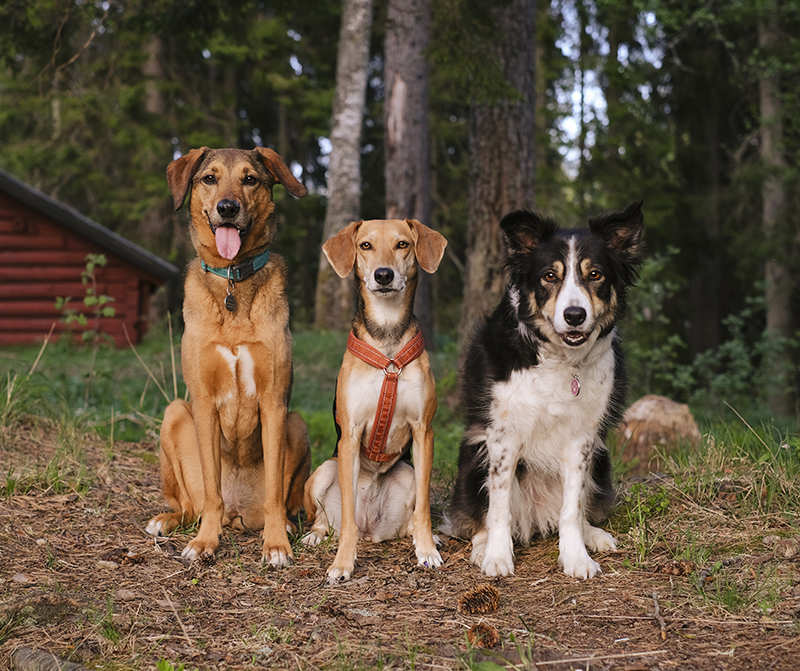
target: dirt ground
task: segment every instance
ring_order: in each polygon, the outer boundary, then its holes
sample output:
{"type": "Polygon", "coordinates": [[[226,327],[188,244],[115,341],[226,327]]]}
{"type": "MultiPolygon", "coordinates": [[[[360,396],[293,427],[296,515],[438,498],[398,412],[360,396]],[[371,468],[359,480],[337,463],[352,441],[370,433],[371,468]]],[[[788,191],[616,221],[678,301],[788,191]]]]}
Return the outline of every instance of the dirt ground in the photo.
{"type": "MultiPolygon", "coordinates": [[[[410,539],[374,545],[360,544],[356,574],[348,584],[328,588],[323,578],[336,549],[329,544],[312,551],[295,545],[296,565],[283,570],[261,570],[258,535],[234,534],[225,539],[214,565],[186,564],[179,555],[189,535],[155,541],[144,532],[145,521],[163,509],[154,444],[86,444],[84,466],[93,484],[81,494],[51,485],[0,497],[0,669],[49,668],[30,661],[36,650],[90,668],[152,670],[162,660],[191,669],[513,668],[646,670],[659,669],[796,669],[800,660],[800,585],[795,577],[797,561],[765,546],[766,555],[739,554],[709,560],[737,562],[744,573],[780,572],[785,586],[770,614],[729,615],[722,607],[699,598],[695,581],[704,579],[701,567],[681,565],[656,544],[643,568],[623,534],[618,551],[598,557],[604,574],[588,582],[568,578],[557,569],[557,539],[544,539],[518,551],[515,576],[488,580],[469,562],[469,543],[443,537],[444,566],[438,571],[418,568],[410,539]],[[472,615],[461,612],[470,605],[469,591],[487,584],[495,586],[500,602],[495,611],[472,615]],[[468,631],[480,624],[492,647],[484,649],[468,644],[468,631]]],[[[41,428],[20,433],[0,454],[3,472],[20,475],[28,468],[44,470],[54,452],[55,439],[41,428]]],[[[765,535],[770,530],[762,523],[754,533],[765,535]]]]}

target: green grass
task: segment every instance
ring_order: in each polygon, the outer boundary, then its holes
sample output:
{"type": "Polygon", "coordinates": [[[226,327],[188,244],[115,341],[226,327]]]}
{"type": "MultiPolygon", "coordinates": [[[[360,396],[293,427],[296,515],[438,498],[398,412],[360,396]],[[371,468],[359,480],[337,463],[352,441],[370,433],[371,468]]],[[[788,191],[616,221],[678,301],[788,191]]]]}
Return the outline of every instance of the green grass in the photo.
{"type": "MultiPolygon", "coordinates": [[[[64,452],[73,458],[77,457],[69,446],[76,428],[97,430],[107,441],[112,453],[114,441],[138,442],[157,438],[161,419],[168,401],[186,394],[180,370],[179,335],[172,335],[173,347],[166,329],[155,329],[135,351],[102,346],[95,350],[65,342],[51,343],[44,348],[35,346],[6,348],[0,355],[0,414],[0,441],[4,433],[3,428],[24,418],[46,418],[64,427],[64,452]],[[173,355],[178,375],[173,377],[173,355]]],[[[290,409],[298,411],[308,424],[314,468],[332,455],[336,439],[332,410],[336,379],[346,346],[346,332],[294,332],[294,382],[290,409]]],[[[457,354],[454,342],[444,339],[439,350],[431,355],[440,400],[434,426],[436,438],[436,466],[453,476],[462,427],[452,399],[455,392],[457,354]]]]}

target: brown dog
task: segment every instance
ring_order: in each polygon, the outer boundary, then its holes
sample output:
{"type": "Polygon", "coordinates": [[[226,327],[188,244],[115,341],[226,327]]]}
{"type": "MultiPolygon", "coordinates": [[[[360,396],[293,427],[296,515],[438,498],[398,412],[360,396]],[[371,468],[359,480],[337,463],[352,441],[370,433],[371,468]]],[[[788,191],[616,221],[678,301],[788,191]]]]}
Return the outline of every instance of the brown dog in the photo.
{"type": "Polygon", "coordinates": [[[431,425],[436,409],[435,383],[413,309],[419,266],[431,274],[439,267],[447,242],[443,236],[415,220],[379,220],[353,223],[326,242],[322,248],[338,276],[345,278],[355,265],[358,307],[337,383],[335,408],[341,432],[337,457],[324,462],[308,480],[305,490],[305,510],[312,529],[301,541],[308,546],[316,546],[326,537],[331,526],[340,536],[337,556],[328,571],[328,583],[349,579],[354,569],[358,536],[374,542],[412,534],[419,564],[437,568],[442,562],[431,529],[429,493],[434,444],[431,425]],[[402,460],[413,443],[414,467],[402,460]],[[395,399],[390,411],[382,402],[383,396],[395,399]]]}
{"type": "Polygon", "coordinates": [[[278,182],[299,198],[307,193],[278,154],[269,149],[201,149],[192,150],[167,166],[167,179],[176,210],[180,209],[190,189],[191,238],[198,255],[187,267],[184,306],[185,330],[182,341],[182,369],[192,403],[173,401],[166,410],[161,432],[161,488],[173,511],[154,517],[146,527],[155,536],[202,518],[197,535],[182,552],[189,559],[214,557],[224,524],[263,530],[263,559],[273,565],[286,565],[293,559],[287,533],[287,514],[296,514],[302,503],[303,488],[311,467],[306,424],[296,413],[287,413],[292,381],[292,353],[284,261],[267,249],[277,233],[272,188],[278,182]]]}

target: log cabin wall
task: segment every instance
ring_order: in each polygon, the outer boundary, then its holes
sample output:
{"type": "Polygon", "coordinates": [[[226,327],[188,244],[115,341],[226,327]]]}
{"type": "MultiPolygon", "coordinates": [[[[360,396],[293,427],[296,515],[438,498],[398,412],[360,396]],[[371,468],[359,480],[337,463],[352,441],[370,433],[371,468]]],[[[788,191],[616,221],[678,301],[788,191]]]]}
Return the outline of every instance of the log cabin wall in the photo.
{"type": "Polygon", "coordinates": [[[156,289],[177,274],[177,269],[159,260],[154,261],[148,253],[92,222],[83,235],[75,231],[75,219],[84,219],[66,207],[64,211],[71,227],[0,190],[0,346],[41,342],[54,325],[54,338],[70,332],[80,335],[81,326],[64,324],[62,312],[56,309],[56,297],[71,297],[68,306],[85,314],[89,321],[86,327],[109,335],[119,347],[127,346],[126,329],[131,341],[136,345],[147,330],[149,299],[156,289]],[[96,268],[97,294],[112,297],[115,315],[95,323],[92,311],[83,304],[87,287],[80,282],[88,254],[104,254],[107,260],[106,266],[96,268]],[[143,254],[146,262],[162,276],[157,276],[135,262],[143,254]],[[130,246],[133,259],[123,257],[130,246]],[[121,254],[109,249],[109,238],[113,248],[121,254]]]}

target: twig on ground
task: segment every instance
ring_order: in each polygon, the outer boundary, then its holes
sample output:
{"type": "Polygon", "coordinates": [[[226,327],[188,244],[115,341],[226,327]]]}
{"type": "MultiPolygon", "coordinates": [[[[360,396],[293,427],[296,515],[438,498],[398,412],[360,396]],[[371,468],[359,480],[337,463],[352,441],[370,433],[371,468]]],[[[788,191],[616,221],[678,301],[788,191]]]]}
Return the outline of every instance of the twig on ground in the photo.
{"type": "Polygon", "coordinates": [[[190,638],[186,629],[177,611],[173,602],[166,591],[166,590],[162,585],[162,591],[164,595],[165,599],[173,612],[180,626],[183,633],[185,639],[190,646],[194,648],[194,641],[190,638]]]}
{"type": "Polygon", "coordinates": [[[664,617],[660,615],[660,610],[657,592],[653,592],[654,612],[654,617],[658,623],[661,632],[661,636],[662,640],[666,640],[666,623],[664,617]]]}
{"type": "Polygon", "coordinates": [[[536,667],[540,666],[560,664],[565,664],[577,662],[590,662],[603,660],[628,658],[635,657],[644,657],[652,655],[665,654],[669,651],[666,650],[657,650],[653,651],[637,652],[593,656],[578,658],[567,658],[556,660],[539,661],[535,662],[536,667]]]}

